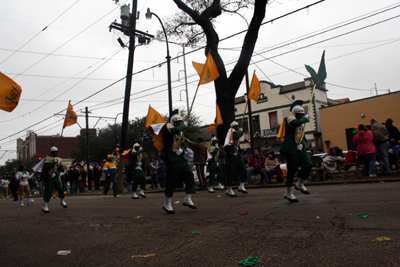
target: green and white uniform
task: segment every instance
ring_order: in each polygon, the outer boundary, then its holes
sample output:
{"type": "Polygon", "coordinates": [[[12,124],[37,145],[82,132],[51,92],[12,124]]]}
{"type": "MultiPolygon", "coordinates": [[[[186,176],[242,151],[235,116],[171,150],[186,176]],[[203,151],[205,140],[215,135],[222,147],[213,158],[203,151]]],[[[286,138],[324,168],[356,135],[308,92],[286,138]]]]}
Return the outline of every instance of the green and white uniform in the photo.
{"type": "Polygon", "coordinates": [[[45,159],[44,165],[43,178],[45,187],[44,198],[44,202],[47,203],[50,201],[54,189],[58,190],[58,195],[60,199],[64,199],[64,192],[61,184],[60,175],[63,171],[62,160],[60,157],[47,156],[45,159]]]}

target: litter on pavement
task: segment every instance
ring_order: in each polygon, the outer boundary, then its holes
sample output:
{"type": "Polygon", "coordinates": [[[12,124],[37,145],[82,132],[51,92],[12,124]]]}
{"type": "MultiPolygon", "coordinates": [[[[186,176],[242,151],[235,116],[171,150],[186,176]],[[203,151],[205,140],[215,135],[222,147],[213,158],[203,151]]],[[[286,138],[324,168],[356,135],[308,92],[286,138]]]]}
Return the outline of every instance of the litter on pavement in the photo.
{"type": "Polygon", "coordinates": [[[58,251],[57,255],[65,256],[71,253],[71,250],[62,250],[58,251]]]}
{"type": "Polygon", "coordinates": [[[238,264],[245,266],[252,266],[260,263],[262,262],[258,260],[258,257],[249,256],[248,258],[244,260],[239,262],[238,264]]]}
{"type": "Polygon", "coordinates": [[[155,254],[148,254],[146,255],[135,255],[130,258],[145,258],[155,256],[155,254]]]}
{"type": "Polygon", "coordinates": [[[378,237],[377,239],[373,240],[373,242],[377,242],[390,241],[391,239],[387,237],[378,237]]]}
{"type": "Polygon", "coordinates": [[[243,215],[250,214],[250,212],[244,212],[240,213],[240,215],[243,215]]]}
{"type": "Polygon", "coordinates": [[[357,217],[364,219],[368,218],[367,217],[375,215],[375,213],[370,213],[372,214],[368,213],[365,213],[367,214],[356,214],[357,217]]]}

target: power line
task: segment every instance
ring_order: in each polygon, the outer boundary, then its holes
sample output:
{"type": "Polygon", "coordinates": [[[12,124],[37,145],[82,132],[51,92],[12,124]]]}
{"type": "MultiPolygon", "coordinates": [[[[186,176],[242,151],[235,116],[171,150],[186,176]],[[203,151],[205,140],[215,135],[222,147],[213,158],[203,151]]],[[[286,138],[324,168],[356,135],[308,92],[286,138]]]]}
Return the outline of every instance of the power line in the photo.
{"type": "Polygon", "coordinates": [[[64,46],[80,35],[88,29],[97,23],[105,17],[111,13],[119,7],[116,7],[106,14],[84,29],[76,35],[51,52],[36,62],[16,76],[12,78],[15,78],[19,76],[19,75],[24,73],[42,61],[50,55],[64,46]]]}
{"type": "Polygon", "coordinates": [[[34,39],[41,33],[46,30],[49,26],[57,20],[70,9],[76,4],[80,1],[78,0],[74,3],[64,11],[52,21],[39,32],[35,35],[29,40],[14,52],[1,62],[0,61],[0,65],[1,65],[10,58],[16,53],[20,51],[23,47],[29,43],[34,39]]]}

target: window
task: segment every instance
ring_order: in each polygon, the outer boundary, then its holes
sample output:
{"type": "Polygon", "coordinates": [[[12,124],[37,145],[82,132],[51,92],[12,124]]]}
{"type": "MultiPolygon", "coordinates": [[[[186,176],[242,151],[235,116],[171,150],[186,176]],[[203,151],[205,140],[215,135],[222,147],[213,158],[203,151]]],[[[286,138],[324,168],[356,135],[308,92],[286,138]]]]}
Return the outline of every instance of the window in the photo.
{"type": "Polygon", "coordinates": [[[274,129],[278,128],[278,124],[277,113],[276,111],[274,112],[270,112],[269,115],[270,129],[274,129]]]}

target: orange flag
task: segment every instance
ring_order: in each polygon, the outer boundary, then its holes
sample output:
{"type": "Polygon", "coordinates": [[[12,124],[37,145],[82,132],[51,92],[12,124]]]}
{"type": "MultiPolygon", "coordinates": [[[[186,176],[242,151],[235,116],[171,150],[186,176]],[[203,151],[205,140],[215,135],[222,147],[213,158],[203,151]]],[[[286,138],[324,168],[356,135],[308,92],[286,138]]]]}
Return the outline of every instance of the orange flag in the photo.
{"type": "Polygon", "coordinates": [[[223,123],[222,117],[220,111],[218,104],[216,104],[216,122],[210,125],[207,129],[210,131],[214,130],[218,125],[222,125],[223,123]]]}
{"type": "Polygon", "coordinates": [[[211,55],[211,53],[208,53],[206,63],[204,64],[193,62],[192,63],[197,72],[200,77],[199,85],[204,84],[206,84],[213,81],[219,77],[219,73],[216,65],[211,55]]]}
{"type": "Polygon", "coordinates": [[[13,111],[15,109],[19,102],[20,97],[22,92],[21,88],[17,83],[7,76],[0,72],[0,109],[9,112],[13,111]]]}
{"type": "Polygon", "coordinates": [[[70,102],[69,102],[66,115],[65,118],[63,129],[76,123],[77,123],[77,116],[75,112],[73,111],[73,107],[70,102]]]}
{"type": "Polygon", "coordinates": [[[150,106],[149,107],[149,108],[145,126],[153,137],[153,145],[160,151],[161,151],[165,148],[163,136],[166,124],[166,122],[162,116],[154,109],[150,106]]]}
{"type": "Polygon", "coordinates": [[[248,97],[248,99],[251,99],[257,102],[259,97],[260,91],[260,82],[254,72],[253,75],[251,83],[249,90],[248,97]]]}
{"type": "Polygon", "coordinates": [[[163,117],[154,109],[150,106],[149,105],[148,115],[147,115],[145,127],[147,128],[151,125],[161,123],[165,123],[165,121],[163,117]]]}

